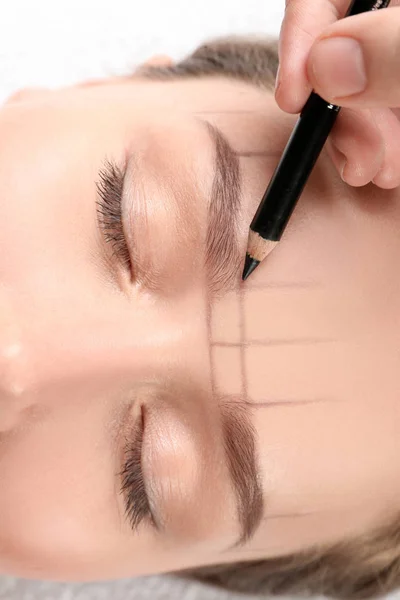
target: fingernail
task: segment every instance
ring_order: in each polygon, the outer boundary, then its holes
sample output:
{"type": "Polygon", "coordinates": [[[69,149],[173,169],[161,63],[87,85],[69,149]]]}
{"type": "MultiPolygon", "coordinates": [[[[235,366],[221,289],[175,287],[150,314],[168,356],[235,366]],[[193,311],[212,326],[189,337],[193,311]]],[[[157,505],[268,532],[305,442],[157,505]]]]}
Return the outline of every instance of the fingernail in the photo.
{"type": "Polygon", "coordinates": [[[337,37],[322,40],[315,45],[311,51],[310,56],[309,68],[311,68],[309,75],[314,85],[319,93],[329,100],[336,98],[347,97],[364,91],[367,85],[367,79],[363,53],[361,47],[355,39],[343,37],[337,37]]]}

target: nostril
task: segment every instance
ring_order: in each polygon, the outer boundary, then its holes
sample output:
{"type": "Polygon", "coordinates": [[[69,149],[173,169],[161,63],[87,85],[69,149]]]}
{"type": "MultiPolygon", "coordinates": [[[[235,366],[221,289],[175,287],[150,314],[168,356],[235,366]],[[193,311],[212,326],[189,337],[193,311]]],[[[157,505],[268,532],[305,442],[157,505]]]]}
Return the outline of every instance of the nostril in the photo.
{"type": "Polygon", "coordinates": [[[30,373],[29,362],[26,358],[24,350],[21,344],[14,342],[0,347],[0,434],[13,430],[20,422],[26,418],[26,412],[34,403],[32,391],[32,383],[30,373]]]}
{"type": "MultiPolygon", "coordinates": [[[[7,287],[0,287],[0,308],[0,404],[1,414],[18,411],[30,404],[29,396],[32,390],[33,356],[26,338],[27,333],[19,317],[18,304],[15,297],[7,287]]],[[[2,425],[2,420],[0,415],[0,430],[2,425]]]]}

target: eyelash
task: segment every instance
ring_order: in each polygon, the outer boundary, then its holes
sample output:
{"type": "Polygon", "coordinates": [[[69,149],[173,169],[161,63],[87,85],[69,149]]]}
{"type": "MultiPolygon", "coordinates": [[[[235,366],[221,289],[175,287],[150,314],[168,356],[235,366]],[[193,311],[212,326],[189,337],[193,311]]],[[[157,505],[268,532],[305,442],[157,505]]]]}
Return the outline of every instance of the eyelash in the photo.
{"type": "Polygon", "coordinates": [[[135,424],[130,436],[126,440],[124,451],[125,460],[123,469],[120,474],[122,481],[121,492],[124,496],[125,502],[125,514],[133,530],[136,531],[141,523],[148,520],[153,527],[155,523],[146,491],[141,462],[144,427],[144,414],[142,409],[138,422],[135,424]]]}
{"type": "MultiPolygon", "coordinates": [[[[99,174],[100,178],[96,185],[98,191],[97,210],[98,220],[106,242],[111,245],[114,253],[132,273],[132,267],[130,255],[123,228],[122,215],[122,197],[124,178],[124,172],[113,161],[107,161],[99,174]]],[[[144,427],[144,417],[142,408],[139,423],[135,424],[130,436],[125,441],[124,453],[125,459],[123,468],[119,475],[122,479],[121,492],[125,501],[125,514],[133,530],[136,531],[141,523],[147,520],[154,526],[154,521],[146,491],[141,462],[144,427]]]]}
{"type": "Polygon", "coordinates": [[[98,221],[106,242],[111,245],[114,255],[119,258],[126,269],[132,272],[132,267],[130,255],[124,232],[122,218],[122,196],[124,180],[124,173],[114,161],[107,160],[103,168],[99,174],[99,180],[96,184],[98,193],[97,208],[98,221]]]}

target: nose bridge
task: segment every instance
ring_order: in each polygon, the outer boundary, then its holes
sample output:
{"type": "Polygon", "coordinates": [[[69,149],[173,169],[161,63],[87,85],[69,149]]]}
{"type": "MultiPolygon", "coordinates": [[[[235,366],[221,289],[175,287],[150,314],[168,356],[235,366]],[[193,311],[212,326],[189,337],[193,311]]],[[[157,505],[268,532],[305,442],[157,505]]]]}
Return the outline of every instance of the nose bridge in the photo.
{"type": "Polygon", "coordinates": [[[128,336],[120,326],[121,320],[118,315],[105,317],[101,306],[96,309],[83,303],[72,318],[65,318],[67,308],[64,300],[38,298],[19,290],[9,290],[0,284],[0,426],[2,414],[13,407],[18,410],[53,397],[67,396],[81,387],[101,387],[103,381],[108,383],[116,377],[135,377],[135,372],[141,373],[149,360],[149,352],[142,353],[142,335],[128,336]]]}
{"type": "Polygon", "coordinates": [[[162,314],[150,320],[143,311],[133,316],[130,308],[121,309],[111,302],[106,306],[102,303],[92,303],[83,295],[70,310],[68,290],[60,289],[53,295],[41,294],[27,285],[23,289],[7,287],[0,283],[0,432],[6,415],[16,416],[24,409],[34,405],[54,405],[55,399],[60,403],[72,400],[77,402],[108,390],[115,390],[116,385],[124,382],[128,385],[137,380],[154,378],[155,367],[167,370],[166,351],[179,346],[183,334],[181,328],[167,331],[162,314]],[[131,320],[128,327],[124,327],[123,309],[131,320]]]}

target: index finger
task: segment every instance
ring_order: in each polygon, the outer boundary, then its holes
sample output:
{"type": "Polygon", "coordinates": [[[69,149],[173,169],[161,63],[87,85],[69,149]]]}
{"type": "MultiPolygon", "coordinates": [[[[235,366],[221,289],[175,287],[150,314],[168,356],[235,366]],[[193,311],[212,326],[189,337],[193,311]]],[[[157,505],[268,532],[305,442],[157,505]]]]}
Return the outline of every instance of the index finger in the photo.
{"type": "Polygon", "coordinates": [[[306,72],[306,63],[309,52],[315,40],[324,30],[329,25],[344,17],[350,4],[350,0],[286,0],[285,14],[281,29],[279,44],[280,70],[276,99],[282,110],[291,113],[299,113],[303,107],[312,90],[308,82],[306,72]]]}

